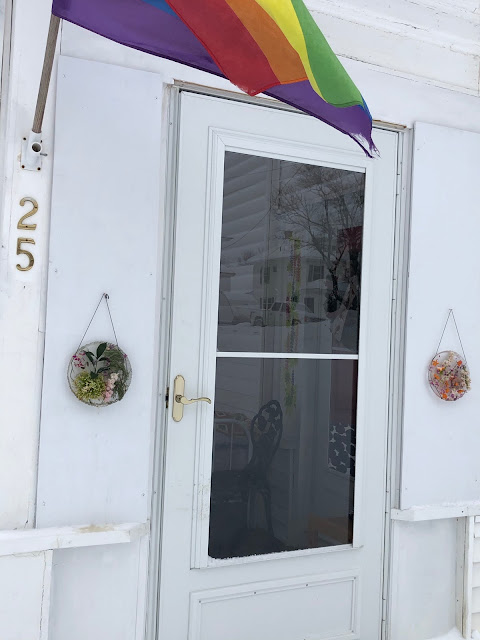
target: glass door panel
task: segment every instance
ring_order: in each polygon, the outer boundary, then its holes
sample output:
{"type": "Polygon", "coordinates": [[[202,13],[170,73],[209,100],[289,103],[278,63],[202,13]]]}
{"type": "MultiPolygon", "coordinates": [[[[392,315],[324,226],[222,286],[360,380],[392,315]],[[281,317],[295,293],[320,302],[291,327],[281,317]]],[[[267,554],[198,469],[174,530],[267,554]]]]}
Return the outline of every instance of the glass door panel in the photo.
{"type": "Polygon", "coordinates": [[[220,559],[292,551],[352,543],[353,535],[358,355],[365,173],[226,151],[225,158],[217,345],[217,358],[210,510],[209,557],[220,559]]]}
{"type": "Polygon", "coordinates": [[[222,239],[217,349],[221,352],[265,352],[288,353],[358,353],[362,243],[365,173],[243,154],[227,151],[225,157],[222,239]],[[299,328],[291,332],[293,324],[299,328]]]}
{"type": "Polygon", "coordinates": [[[352,543],[355,458],[357,364],[355,360],[328,360],[265,358],[218,358],[217,373],[212,470],[209,555],[215,558],[227,558],[352,543]]]}

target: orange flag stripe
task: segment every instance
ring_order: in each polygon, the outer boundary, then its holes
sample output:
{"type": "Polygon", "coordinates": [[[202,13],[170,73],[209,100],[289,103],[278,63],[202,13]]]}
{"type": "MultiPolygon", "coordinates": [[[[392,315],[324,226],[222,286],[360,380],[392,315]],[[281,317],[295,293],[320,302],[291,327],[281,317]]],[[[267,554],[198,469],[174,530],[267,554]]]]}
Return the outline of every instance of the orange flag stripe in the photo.
{"type": "Polygon", "coordinates": [[[306,80],[307,75],[299,55],[289,42],[284,34],[275,22],[261,6],[254,0],[225,0],[259,46],[281,84],[291,83],[306,80]]]}

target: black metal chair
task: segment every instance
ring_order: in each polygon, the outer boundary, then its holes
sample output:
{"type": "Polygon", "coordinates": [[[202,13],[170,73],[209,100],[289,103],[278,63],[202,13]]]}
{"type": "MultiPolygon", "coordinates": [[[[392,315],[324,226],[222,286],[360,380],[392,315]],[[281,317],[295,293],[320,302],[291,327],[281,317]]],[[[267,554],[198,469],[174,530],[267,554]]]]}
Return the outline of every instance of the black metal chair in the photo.
{"type": "Polygon", "coordinates": [[[258,493],[263,500],[268,533],[274,539],[271,504],[271,490],[268,478],[268,472],[272,461],[278,449],[283,433],[283,413],[279,402],[274,399],[263,405],[251,421],[250,434],[252,445],[252,457],[242,473],[241,481],[242,491],[247,504],[247,528],[252,529],[254,522],[255,500],[258,493]]]}
{"type": "Polygon", "coordinates": [[[209,553],[212,557],[221,558],[245,555],[250,555],[252,547],[256,547],[254,553],[265,553],[277,550],[278,544],[275,538],[272,519],[271,494],[268,472],[281,440],[283,431],[283,412],[278,401],[272,400],[263,405],[251,421],[249,429],[251,444],[251,458],[242,470],[218,471],[212,473],[211,496],[209,553]],[[254,534],[259,532],[255,527],[255,508],[257,494],[262,497],[264,507],[267,532],[261,541],[253,542],[254,534]]]}

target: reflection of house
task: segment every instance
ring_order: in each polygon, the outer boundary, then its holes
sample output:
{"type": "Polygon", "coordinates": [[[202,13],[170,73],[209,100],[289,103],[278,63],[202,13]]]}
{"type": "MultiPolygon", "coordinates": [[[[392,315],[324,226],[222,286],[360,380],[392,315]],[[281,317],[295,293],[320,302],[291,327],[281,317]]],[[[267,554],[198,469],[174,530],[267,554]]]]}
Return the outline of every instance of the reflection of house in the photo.
{"type": "Polygon", "coordinates": [[[236,274],[233,272],[229,272],[221,270],[220,275],[220,291],[226,292],[231,290],[231,280],[236,274]]]}
{"type": "Polygon", "coordinates": [[[286,243],[270,253],[276,254],[267,258],[259,257],[252,259],[254,263],[253,272],[253,292],[260,309],[268,308],[275,302],[291,301],[303,303],[310,312],[320,317],[325,317],[325,305],[328,287],[326,279],[326,270],[322,260],[317,256],[313,255],[313,251],[304,248],[301,252],[301,259],[300,280],[295,289],[298,293],[291,294],[292,282],[292,257],[290,253],[290,247],[286,243]]]}

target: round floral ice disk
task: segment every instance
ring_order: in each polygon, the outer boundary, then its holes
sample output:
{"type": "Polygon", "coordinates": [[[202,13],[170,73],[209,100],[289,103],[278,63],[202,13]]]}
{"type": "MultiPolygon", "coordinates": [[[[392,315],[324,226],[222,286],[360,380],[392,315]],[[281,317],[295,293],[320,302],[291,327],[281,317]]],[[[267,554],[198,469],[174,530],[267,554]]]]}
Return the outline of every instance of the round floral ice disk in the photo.
{"type": "Polygon", "coordinates": [[[96,341],[80,347],[76,353],[71,358],[68,369],[68,380],[70,388],[76,397],[81,401],[87,404],[99,407],[107,406],[122,399],[127,391],[131,381],[132,372],[128,356],[116,345],[108,342],[96,341]]]}
{"type": "Polygon", "coordinates": [[[428,373],[428,377],[431,388],[440,399],[447,401],[455,401],[464,396],[470,389],[471,383],[469,370],[464,358],[454,351],[444,351],[437,354],[433,359],[429,367],[428,373]]]}

